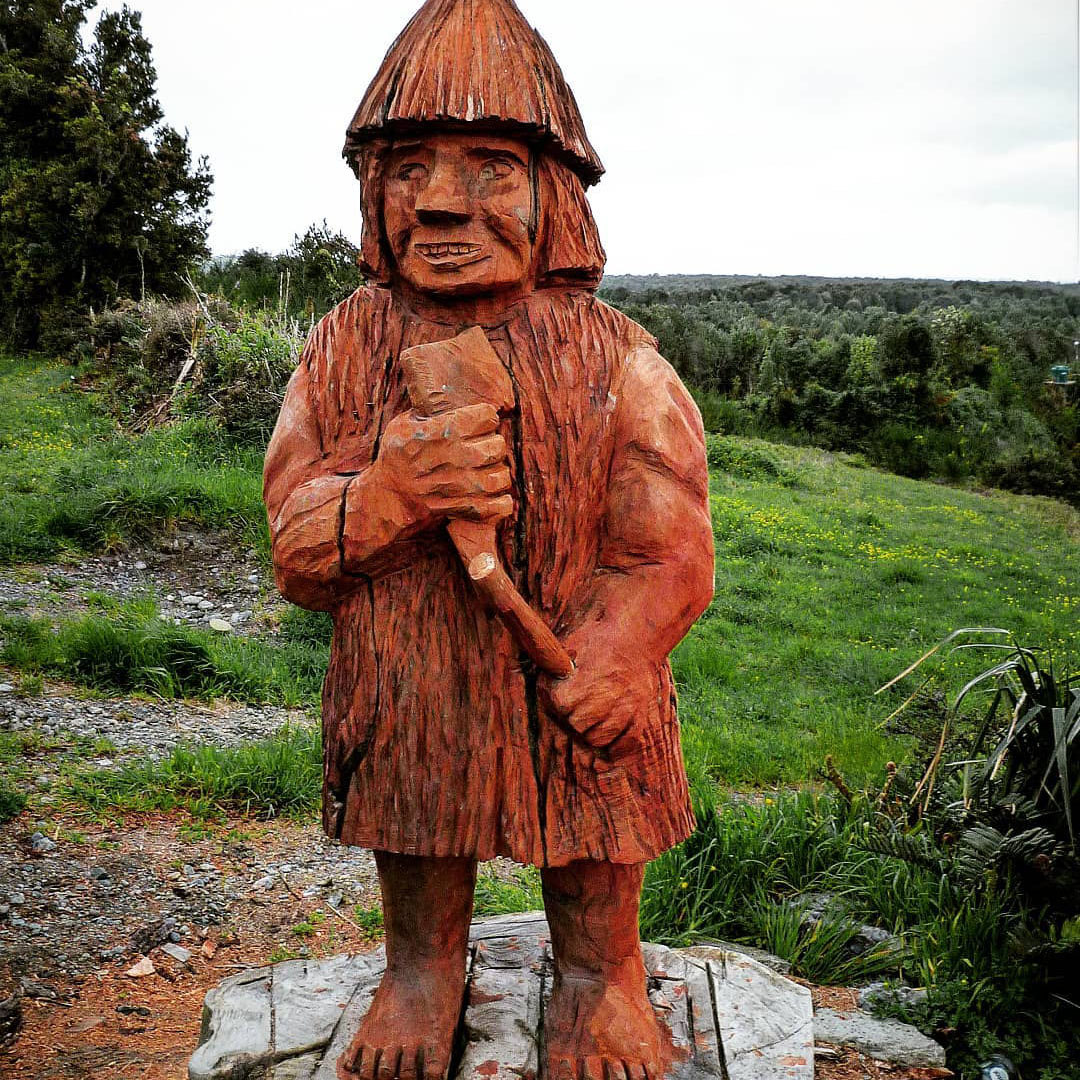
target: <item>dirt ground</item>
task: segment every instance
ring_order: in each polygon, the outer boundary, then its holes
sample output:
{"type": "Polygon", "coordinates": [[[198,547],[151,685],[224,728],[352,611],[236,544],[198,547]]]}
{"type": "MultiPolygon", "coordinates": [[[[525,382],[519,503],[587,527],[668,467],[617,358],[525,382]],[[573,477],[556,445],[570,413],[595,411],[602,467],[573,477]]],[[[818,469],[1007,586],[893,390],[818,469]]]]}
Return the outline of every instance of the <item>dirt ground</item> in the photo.
{"type": "MultiPolygon", "coordinates": [[[[220,880],[240,884],[224,891],[230,896],[227,916],[216,925],[194,927],[181,943],[192,957],[182,964],[155,945],[144,954],[135,948],[82,974],[68,977],[54,966],[46,974],[30,970],[35,952],[15,972],[10,964],[0,998],[14,986],[29,986],[21,1000],[22,1024],[14,1041],[0,1051],[0,1078],[15,1080],[185,1080],[187,1060],[199,1041],[202,1001],[208,990],[236,971],[265,964],[286,954],[319,956],[369,950],[378,944],[353,918],[354,906],[335,913],[313,881],[324,876],[321,859],[310,859],[306,868],[297,853],[318,851],[323,842],[316,826],[231,821],[216,827],[212,835],[191,838],[192,822],[183,814],[130,816],[125,822],[90,834],[71,852],[58,848],[58,856],[94,862],[99,856],[93,840],[104,837],[114,858],[121,860],[139,852],[138,872],[174,884],[181,863],[218,867],[220,880]],[[281,875],[272,888],[266,886],[265,868],[286,865],[297,867],[294,875],[281,875]],[[149,956],[154,972],[136,977],[128,973],[143,956],[149,956]]],[[[816,1070],[818,1080],[931,1080],[948,1074],[878,1064],[851,1051],[821,1048],[816,1070]]],[[[838,1008],[855,1007],[855,993],[849,989],[811,987],[817,1005],[838,1008]]],[[[83,926],[93,926],[92,891],[79,912],[83,926]]],[[[108,932],[131,942],[130,926],[119,919],[108,932]]],[[[142,911],[139,923],[155,925],[159,911],[142,911]]],[[[372,899],[373,883],[364,876],[362,903],[372,899]]],[[[7,832],[25,833],[26,821],[5,825],[7,832]]],[[[70,933],[62,921],[53,925],[54,936],[70,933]]],[[[86,828],[86,823],[73,818],[60,826],[86,828]]],[[[18,857],[29,859],[33,856],[21,848],[18,857]]]]}
{"type": "MultiPolygon", "coordinates": [[[[11,1080],[179,1080],[186,1077],[186,1061],[199,1042],[202,1001],[208,989],[236,971],[293,955],[320,956],[371,949],[378,943],[354,921],[355,907],[376,903],[374,876],[364,872],[331,886],[326,879],[324,841],[316,825],[231,821],[215,827],[211,835],[191,838],[193,822],[183,813],[167,815],[131,815],[122,825],[89,830],[85,820],[58,818],[58,849],[49,855],[74,867],[103,861],[100,846],[107,843],[110,866],[126,866],[149,881],[135,916],[117,915],[118,902],[103,927],[96,907],[110,904],[108,896],[86,888],[74,919],[57,916],[48,924],[48,944],[36,950],[25,938],[0,951],[0,999],[21,988],[21,1025],[13,1042],[0,1049],[0,1077],[11,1080]],[[171,910],[177,925],[207,903],[178,866],[216,867],[208,884],[225,898],[215,925],[191,926],[178,944],[192,954],[187,963],[180,963],[156,944],[144,950],[155,939],[145,937],[145,928],[162,926],[162,915],[171,910]],[[85,972],[78,944],[88,945],[91,955],[102,946],[122,954],[85,972]],[[337,911],[326,901],[327,886],[345,889],[350,901],[337,911]],[[75,958],[70,973],[48,959],[46,947],[75,958]],[[146,955],[154,973],[137,977],[127,974],[146,955]],[[294,867],[268,883],[267,867],[294,867]],[[79,831],[78,845],[62,839],[79,831]]],[[[15,820],[2,828],[6,836],[25,834],[32,824],[15,820]]],[[[29,862],[34,855],[21,843],[12,859],[29,862]]],[[[29,915],[36,920],[48,919],[47,906],[29,915]]]]}

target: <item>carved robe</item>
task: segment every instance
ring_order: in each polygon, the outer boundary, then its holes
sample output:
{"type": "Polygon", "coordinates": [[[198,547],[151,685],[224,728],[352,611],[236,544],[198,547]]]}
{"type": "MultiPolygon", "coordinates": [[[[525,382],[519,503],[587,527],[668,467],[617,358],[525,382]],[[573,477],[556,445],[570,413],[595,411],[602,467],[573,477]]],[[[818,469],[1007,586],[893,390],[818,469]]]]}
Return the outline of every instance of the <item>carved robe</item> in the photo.
{"type": "Polygon", "coordinates": [[[519,590],[561,638],[588,618],[634,658],[647,713],[634,744],[594,750],[546,707],[536,673],[505,628],[474,592],[444,527],[402,540],[389,522],[377,552],[359,559],[349,533],[360,521],[369,535],[383,528],[364,478],[388,421],[410,407],[397,358],[409,346],[451,338],[468,327],[431,323],[403,309],[388,288],[361,289],[326,317],[313,334],[291,384],[266,460],[266,495],[279,588],[300,606],[332,612],[335,632],[323,697],[325,828],[348,844],[406,854],[487,859],[499,855],[545,867],[583,859],[630,863],[647,861],[687,837],[694,826],[678,735],[675,694],[667,652],[707,604],[700,578],[681,586],[677,573],[656,574],[689,545],[700,563],[711,555],[703,433],[697,409],[645,330],[583,290],[544,289],[510,309],[501,324],[483,328],[514,382],[517,406],[502,422],[513,479],[516,514],[498,527],[503,561],[519,590]],[[637,591],[636,623],[609,627],[598,588],[637,591]],[[649,505],[649,483],[663,477],[664,506],[649,505]],[[650,519],[646,530],[624,527],[625,518],[640,512],[650,519]]]}

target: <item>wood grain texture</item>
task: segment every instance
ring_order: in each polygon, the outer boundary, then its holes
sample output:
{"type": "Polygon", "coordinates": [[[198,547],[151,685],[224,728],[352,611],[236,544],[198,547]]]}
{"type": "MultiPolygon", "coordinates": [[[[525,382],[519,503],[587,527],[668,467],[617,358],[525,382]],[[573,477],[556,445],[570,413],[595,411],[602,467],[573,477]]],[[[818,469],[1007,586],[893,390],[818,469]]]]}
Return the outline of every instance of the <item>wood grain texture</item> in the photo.
{"type": "Polygon", "coordinates": [[[364,480],[388,420],[410,409],[399,353],[409,347],[454,336],[460,328],[420,318],[383,289],[361,290],[324,320],[310,340],[267,455],[267,491],[278,583],[291,600],[333,611],[336,629],[324,697],[326,825],[346,842],[401,853],[488,858],[501,854],[538,865],[560,865],[579,859],[644,862],[686,837],[692,828],[668,653],[708,602],[713,587],[703,432],[695,406],[644,330],[585,291],[544,290],[515,305],[485,333],[513,379],[517,408],[499,426],[510,450],[517,513],[498,527],[500,554],[518,589],[562,640],[572,637],[611,678],[611,692],[639,709],[632,740],[597,749],[555,715],[512,638],[475,597],[444,528],[416,537],[377,498],[365,497],[364,480]]]}
{"type": "Polygon", "coordinates": [[[555,155],[562,157],[590,185],[603,175],[604,167],[588,139],[578,106],[546,42],[527,22],[512,0],[434,0],[424,5],[393,44],[349,126],[344,156],[354,160],[360,147],[373,138],[409,130],[422,123],[489,125],[516,130],[524,136],[543,140],[555,155]]]}
{"type": "MultiPolygon", "coordinates": [[[[674,1043],[650,1006],[637,926],[644,863],[686,838],[694,826],[680,746],[670,652],[712,599],[713,559],[704,435],[696,406],[646,331],[593,296],[605,260],[584,190],[602,171],[558,65],[510,0],[428,0],[389,51],[349,129],[346,153],[361,181],[365,223],[361,260],[372,281],[327,316],[312,335],[288,392],[266,459],[265,489],[277,581],[289,600],[333,614],[334,634],[323,699],[324,823],[331,836],[375,850],[386,916],[387,971],[367,1010],[320,1068],[344,1080],[445,1080],[462,999],[476,862],[501,855],[540,867],[551,934],[553,971],[538,1065],[529,1047],[522,1068],[558,1080],[654,1080],[677,1061],[695,1056],[692,1009],[681,1008],[674,1043]]],[[[514,977],[528,1015],[544,999],[514,977]]],[[[476,1065],[479,1076],[499,1073],[495,1059],[476,1065]]]]}

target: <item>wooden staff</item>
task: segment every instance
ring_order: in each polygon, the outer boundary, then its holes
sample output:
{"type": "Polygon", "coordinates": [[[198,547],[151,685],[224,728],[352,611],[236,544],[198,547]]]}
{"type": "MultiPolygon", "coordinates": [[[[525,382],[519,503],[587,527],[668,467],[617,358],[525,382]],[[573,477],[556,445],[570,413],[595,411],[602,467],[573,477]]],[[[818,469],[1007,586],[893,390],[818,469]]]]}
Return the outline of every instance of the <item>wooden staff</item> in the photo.
{"type": "MultiPolygon", "coordinates": [[[[516,405],[510,376],[481,329],[476,327],[451,340],[410,348],[400,355],[412,406],[423,416],[430,417],[468,405],[489,404],[504,413],[516,405]]],[[[455,519],[448,522],[448,532],[478,593],[491,605],[536,666],[554,678],[565,678],[574,671],[573,660],[548,626],[515,588],[497,554],[495,523],[455,519]]]]}

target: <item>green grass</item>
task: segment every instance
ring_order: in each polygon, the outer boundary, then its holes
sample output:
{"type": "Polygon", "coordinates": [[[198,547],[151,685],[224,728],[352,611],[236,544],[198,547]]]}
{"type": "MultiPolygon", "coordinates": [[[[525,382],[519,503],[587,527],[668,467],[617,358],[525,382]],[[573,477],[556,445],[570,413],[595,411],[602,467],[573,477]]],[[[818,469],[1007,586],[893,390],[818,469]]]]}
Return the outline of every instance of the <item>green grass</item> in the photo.
{"type": "Polygon", "coordinates": [[[125,436],[98,406],[96,398],[81,391],[72,379],[83,374],[75,369],[33,359],[0,359],[0,488],[6,494],[0,508],[0,565],[52,557],[63,551],[105,548],[158,533],[180,520],[233,529],[265,552],[265,516],[261,502],[260,453],[234,448],[215,425],[199,418],[171,424],[135,438],[125,436]]]}
{"type": "Polygon", "coordinates": [[[511,872],[509,877],[497,875],[493,869],[481,870],[477,879],[474,908],[474,917],[489,917],[543,909],[543,901],[539,871],[532,867],[521,867],[511,872]]]}
{"type": "Polygon", "coordinates": [[[80,769],[69,773],[58,791],[61,796],[76,801],[96,815],[108,817],[117,813],[185,809],[196,818],[213,819],[231,812],[270,818],[279,816],[310,818],[318,814],[321,794],[321,740],[319,730],[286,727],[269,739],[228,749],[205,746],[175,748],[164,760],[135,763],[117,770],[80,769]]]}
{"type": "Polygon", "coordinates": [[[1000,493],[976,494],[861,468],[858,459],[746,440],[711,437],[713,519],[717,550],[716,597],[708,612],[674,654],[687,754],[696,769],[727,785],[803,783],[831,753],[842,771],[860,783],[875,778],[888,760],[907,756],[911,740],[881,724],[913,687],[905,685],[876,698],[874,692],[957,626],[1002,626],[1026,642],[1045,644],[1061,658],[1080,658],[1080,596],[1074,573],[1080,546],[1080,514],[1061,503],[1000,493]]]}
{"type": "Polygon", "coordinates": [[[993,1051],[1005,1048],[1029,1074],[1047,1080],[1066,1080],[1071,1056],[1080,1051],[1074,1006],[1054,996],[1036,967],[1019,963],[1016,943],[1024,924],[1037,925],[1040,912],[1024,908],[988,880],[981,887],[960,881],[941,864],[914,865],[870,850],[866,832],[874,825],[873,805],[860,797],[850,809],[836,795],[788,794],[753,805],[716,801],[710,789],[697,789],[698,830],[686,843],[650,864],[646,877],[641,920],[643,937],[677,946],[699,940],[720,939],[758,945],[792,962],[794,973],[819,982],[858,985],[884,975],[932,990],[927,1004],[904,1014],[928,1032],[945,1026],[958,1028],[949,1066],[965,1074],[993,1051]],[[857,922],[885,928],[899,939],[900,947],[852,958],[845,949],[857,922]],[[841,899],[845,911],[825,919],[812,933],[801,929],[800,894],[828,891],[841,899]]]}
{"type": "Polygon", "coordinates": [[[55,676],[110,694],[148,693],[165,698],[194,697],[204,698],[227,697],[255,704],[304,705],[317,701],[326,665],[326,646],[299,634],[277,643],[264,639],[233,636],[162,622],[153,599],[141,598],[116,605],[107,615],[91,614],[53,626],[50,620],[0,614],[0,662],[25,672],[55,676]]]}

